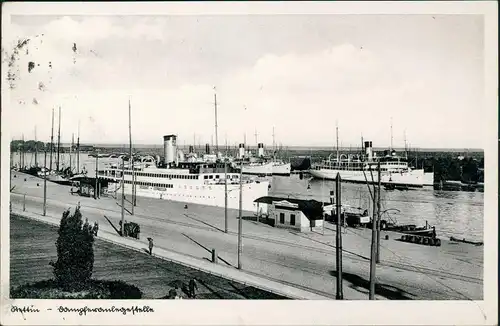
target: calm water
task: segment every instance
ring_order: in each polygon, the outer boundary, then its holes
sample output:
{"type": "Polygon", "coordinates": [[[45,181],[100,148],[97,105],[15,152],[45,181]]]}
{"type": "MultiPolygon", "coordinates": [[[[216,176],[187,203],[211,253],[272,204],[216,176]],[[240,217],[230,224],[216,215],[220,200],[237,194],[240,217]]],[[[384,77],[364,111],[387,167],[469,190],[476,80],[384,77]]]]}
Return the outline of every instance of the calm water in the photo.
{"type": "MultiPolygon", "coordinates": [[[[410,223],[420,225],[425,225],[425,221],[436,227],[439,236],[444,237],[455,236],[477,241],[483,241],[484,199],[484,193],[476,192],[463,192],[437,191],[426,188],[417,190],[403,191],[386,191],[382,188],[381,203],[382,210],[397,208],[400,212],[388,211],[384,217],[385,219],[390,212],[390,217],[401,223],[410,223]]],[[[279,196],[289,196],[293,198],[308,198],[320,201],[329,201],[329,191],[335,189],[335,182],[329,181],[300,179],[297,174],[290,177],[274,177],[272,181],[271,194],[279,196]],[[309,184],[311,189],[307,189],[309,184]]],[[[367,186],[362,184],[342,183],[342,200],[344,204],[361,207],[372,210],[367,186]]],[[[91,177],[95,174],[95,158],[89,158],[87,154],[80,154],[80,169],[85,167],[91,177]]],[[[117,163],[118,159],[98,159],[100,170],[111,163],[117,163]]],[[[61,166],[69,166],[69,154],[60,154],[61,166]]],[[[34,165],[34,155],[25,153],[25,165],[34,165]]],[[[14,164],[19,164],[19,154],[15,152],[12,159],[14,164]]],[[[38,155],[38,164],[43,166],[43,153],[38,155]]],[[[76,166],[76,159],[73,155],[72,166],[76,166]]],[[[55,168],[55,154],[52,161],[55,168]]],[[[49,157],[47,157],[47,166],[49,163],[49,157]]]]}

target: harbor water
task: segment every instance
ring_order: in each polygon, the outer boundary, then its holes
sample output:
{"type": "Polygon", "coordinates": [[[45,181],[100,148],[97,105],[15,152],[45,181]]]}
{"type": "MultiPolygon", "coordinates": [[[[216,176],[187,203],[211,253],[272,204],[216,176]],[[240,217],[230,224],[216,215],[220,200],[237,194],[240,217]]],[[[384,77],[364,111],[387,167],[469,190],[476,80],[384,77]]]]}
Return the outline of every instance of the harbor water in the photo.
{"type": "MultiPolygon", "coordinates": [[[[395,190],[387,191],[382,187],[381,194],[381,211],[389,210],[383,214],[382,218],[387,219],[391,218],[401,224],[414,224],[422,227],[427,221],[431,226],[435,226],[438,236],[442,238],[456,237],[474,241],[483,241],[484,201],[484,192],[440,191],[434,190],[430,187],[405,191],[395,190]]],[[[326,180],[312,180],[307,177],[300,179],[299,175],[293,175],[289,177],[272,177],[270,195],[293,198],[314,199],[320,201],[329,202],[330,191],[335,189],[335,182],[326,180]]],[[[367,184],[342,183],[341,193],[343,205],[365,208],[372,214],[372,205],[367,184]]],[[[85,153],[80,153],[80,170],[85,169],[90,177],[95,176],[96,159],[85,153]]],[[[117,158],[98,158],[98,165],[100,170],[112,163],[119,163],[117,158]]],[[[62,168],[69,166],[69,153],[60,154],[60,164],[62,168]]],[[[25,165],[30,166],[35,164],[33,153],[25,153],[25,165]]],[[[12,164],[19,165],[20,159],[19,153],[12,153],[12,164]]],[[[41,167],[44,163],[44,154],[39,152],[37,160],[41,167]]],[[[72,155],[72,166],[76,167],[76,156],[72,155]]],[[[53,155],[53,167],[55,168],[56,155],[53,155]]],[[[47,165],[49,165],[49,156],[47,156],[47,165]]]]}

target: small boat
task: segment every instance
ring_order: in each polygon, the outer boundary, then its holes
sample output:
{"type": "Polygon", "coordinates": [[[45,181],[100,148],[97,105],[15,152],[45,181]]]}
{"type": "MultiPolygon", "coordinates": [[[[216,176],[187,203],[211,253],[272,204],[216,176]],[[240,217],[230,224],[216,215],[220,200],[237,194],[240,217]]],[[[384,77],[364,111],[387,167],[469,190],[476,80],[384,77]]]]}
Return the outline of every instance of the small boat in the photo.
{"type": "Polygon", "coordinates": [[[485,243],[482,242],[478,242],[470,241],[463,239],[459,239],[454,237],[450,237],[450,241],[459,242],[470,244],[472,244],[477,246],[481,246],[485,243]]]}

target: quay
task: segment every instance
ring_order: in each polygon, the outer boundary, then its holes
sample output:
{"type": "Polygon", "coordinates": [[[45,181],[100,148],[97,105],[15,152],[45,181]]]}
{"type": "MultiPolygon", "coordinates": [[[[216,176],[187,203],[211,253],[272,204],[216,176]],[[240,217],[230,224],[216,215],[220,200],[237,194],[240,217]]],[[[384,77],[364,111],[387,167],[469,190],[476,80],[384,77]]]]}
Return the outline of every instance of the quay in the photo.
{"type": "MultiPolygon", "coordinates": [[[[222,269],[239,277],[253,278],[252,286],[263,288],[269,285],[287,287],[291,293],[307,293],[311,297],[335,299],[335,227],[327,222],[324,233],[319,232],[300,233],[272,227],[259,222],[252,216],[245,214],[243,224],[243,237],[242,270],[236,270],[237,242],[237,210],[229,210],[229,233],[224,233],[224,208],[190,204],[186,210],[183,203],[147,198],[138,198],[134,216],[127,213],[125,219],[141,226],[140,240],[119,237],[113,229],[120,219],[120,196],[116,199],[109,197],[96,200],[69,194],[70,187],[47,183],[47,216],[42,217],[43,193],[43,180],[16,172],[17,178],[12,179],[11,203],[13,212],[58,224],[63,210],[81,204],[83,217],[98,222],[103,235],[109,235],[129,245],[146,247],[146,237],[155,238],[155,247],[171,257],[201,264],[208,270],[222,269]],[[211,249],[217,249],[220,264],[209,263],[211,249]]],[[[377,299],[472,300],[481,300],[483,296],[483,247],[462,243],[455,243],[442,239],[441,247],[422,246],[398,241],[400,234],[389,232],[381,232],[381,263],[377,265],[377,299]]],[[[345,228],[343,232],[344,299],[368,300],[370,241],[370,230],[345,228]]],[[[125,208],[130,209],[130,203],[126,202],[125,208]]]]}

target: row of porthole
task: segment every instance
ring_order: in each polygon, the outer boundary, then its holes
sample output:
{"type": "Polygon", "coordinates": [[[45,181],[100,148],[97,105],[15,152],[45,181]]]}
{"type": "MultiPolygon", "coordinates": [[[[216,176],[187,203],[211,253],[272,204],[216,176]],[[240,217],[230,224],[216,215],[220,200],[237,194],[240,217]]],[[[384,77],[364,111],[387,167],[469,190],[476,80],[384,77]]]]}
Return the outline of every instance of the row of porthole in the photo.
{"type": "MultiPolygon", "coordinates": [[[[168,193],[165,195],[174,196],[194,198],[205,198],[205,196],[195,196],[189,195],[173,194],[168,194],[168,193]]],[[[215,199],[216,197],[207,196],[208,199],[215,199]]],[[[236,199],[236,197],[232,197],[228,196],[228,199],[236,199]]]]}

